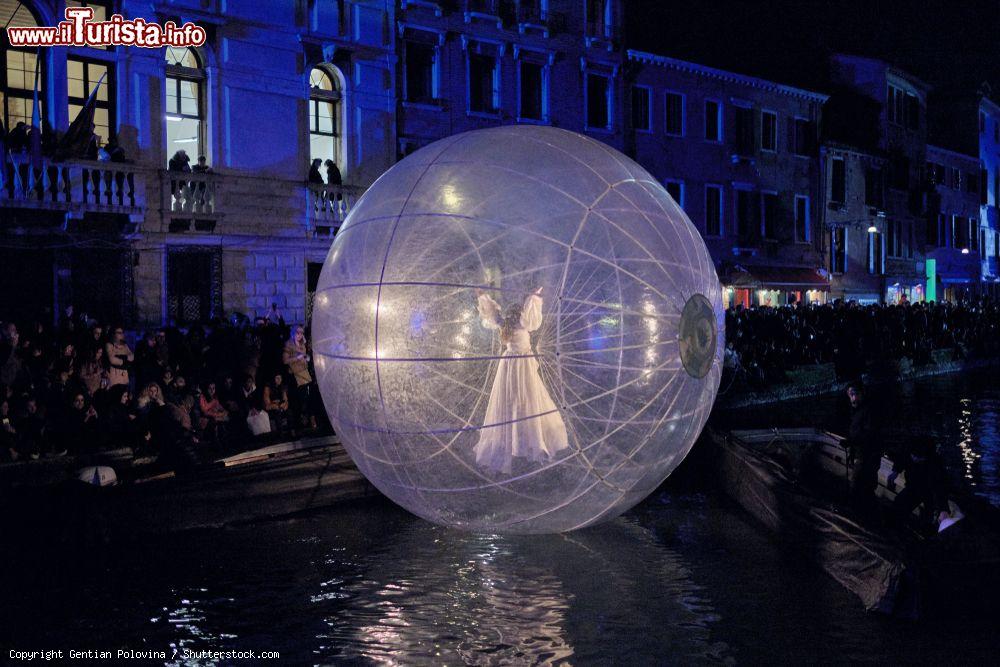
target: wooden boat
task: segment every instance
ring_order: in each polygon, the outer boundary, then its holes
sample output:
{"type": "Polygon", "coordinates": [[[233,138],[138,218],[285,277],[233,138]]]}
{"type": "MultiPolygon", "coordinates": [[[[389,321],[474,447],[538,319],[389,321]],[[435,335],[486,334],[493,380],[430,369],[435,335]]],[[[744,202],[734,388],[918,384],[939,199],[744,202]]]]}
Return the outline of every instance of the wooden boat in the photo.
{"type": "MultiPolygon", "coordinates": [[[[133,467],[119,460],[116,483],[101,486],[77,480],[78,474],[65,474],[63,480],[55,484],[7,484],[0,492],[0,502],[8,508],[7,519],[16,518],[23,522],[19,534],[37,533],[40,528],[65,533],[68,539],[81,532],[103,534],[121,531],[133,533],[164,532],[215,527],[290,515],[376,494],[374,489],[360,473],[334,435],[272,445],[232,455],[186,471],[153,472],[143,465],[133,467]]],[[[89,481],[94,475],[107,472],[91,466],[82,476],[89,481]]],[[[37,482],[39,475],[28,473],[21,478],[37,482]]],[[[49,469],[41,478],[51,480],[54,473],[49,469]]]]}
{"type": "MultiPolygon", "coordinates": [[[[1000,549],[998,511],[987,503],[962,492],[952,494],[966,516],[939,535],[929,535],[910,526],[887,526],[883,520],[858,517],[847,505],[848,453],[841,436],[815,429],[799,428],[721,432],[708,429],[708,439],[714,446],[713,464],[726,493],[792,548],[810,558],[846,588],[858,596],[866,609],[910,618],[924,615],[948,601],[955,602],[986,589],[1000,590],[1000,549]]],[[[886,508],[905,485],[905,474],[900,474],[891,485],[888,480],[894,463],[883,456],[876,495],[886,508]]]]}

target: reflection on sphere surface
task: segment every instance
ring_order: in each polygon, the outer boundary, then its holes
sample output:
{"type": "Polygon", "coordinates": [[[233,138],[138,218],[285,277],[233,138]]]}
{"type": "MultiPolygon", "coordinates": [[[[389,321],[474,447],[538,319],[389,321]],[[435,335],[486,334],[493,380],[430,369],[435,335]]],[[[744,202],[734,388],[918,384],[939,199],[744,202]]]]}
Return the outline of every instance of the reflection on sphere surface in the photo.
{"type": "Polygon", "coordinates": [[[718,389],[723,341],[721,291],[714,267],[699,233],[664,189],[640,166],[608,146],[571,132],[547,127],[509,126],[456,135],[427,146],[394,166],[364,194],[339,232],[323,268],[314,301],[313,334],[318,383],[330,418],[359,469],[388,497],[421,517],[450,526],[493,532],[549,532],[575,529],[622,513],[657,487],[684,458],[703,427],[718,389]]]}

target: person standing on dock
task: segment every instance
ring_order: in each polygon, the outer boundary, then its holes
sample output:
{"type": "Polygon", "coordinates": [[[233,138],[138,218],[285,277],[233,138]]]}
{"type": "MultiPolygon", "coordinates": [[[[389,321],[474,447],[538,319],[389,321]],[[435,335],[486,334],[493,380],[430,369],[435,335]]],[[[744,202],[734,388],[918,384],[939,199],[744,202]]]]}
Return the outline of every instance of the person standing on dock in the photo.
{"type": "Polygon", "coordinates": [[[849,491],[851,503],[856,510],[863,515],[871,515],[877,507],[875,492],[878,481],[878,473],[881,463],[881,447],[874,431],[870,406],[864,385],[859,382],[853,382],[847,385],[846,393],[851,406],[851,414],[847,437],[849,481],[849,491]]]}

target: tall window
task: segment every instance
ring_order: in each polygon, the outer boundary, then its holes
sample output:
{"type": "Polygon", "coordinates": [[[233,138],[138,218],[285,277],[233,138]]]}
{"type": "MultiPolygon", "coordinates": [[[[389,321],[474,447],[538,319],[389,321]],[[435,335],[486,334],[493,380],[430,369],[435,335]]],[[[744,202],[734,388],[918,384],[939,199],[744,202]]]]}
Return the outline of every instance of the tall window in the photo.
{"type": "Polygon", "coordinates": [[[713,185],[707,185],[705,192],[705,202],[706,220],[705,224],[706,236],[721,236],[722,224],[722,187],[713,185]]]}
{"type": "Polygon", "coordinates": [[[770,111],[761,111],[761,149],[767,151],[777,151],[777,114],[770,111]]]}
{"type": "Polygon", "coordinates": [[[885,268],[883,235],[880,233],[869,233],[868,256],[868,273],[875,275],[883,275],[885,268]]]}
{"type": "Polygon", "coordinates": [[[523,60],[520,64],[520,87],[519,114],[520,118],[535,120],[546,120],[548,115],[547,86],[547,76],[545,66],[539,63],[523,60]]]}
{"type": "Polygon", "coordinates": [[[807,156],[813,155],[815,140],[814,142],[815,132],[814,126],[809,120],[802,118],[795,118],[793,121],[794,143],[793,151],[796,155],[807,156]]]}
{"type": "Polygon", "coordinates": [[[944,213],[939,213],[935,216],[929,216],[927,220],[927,236],[926,241],[929,246],[942,246],[944,237],[945,221],[946,217],[944,213]]]}
{"type": "Polygon", "coordinates": [[[778,203],[778,195],[775,193],[762,193],[761,198],[761,232],[762,238],[774,240],[777,239],[778,215],[779,208],[778,203]]]}
{"type": "MultiPolygon", "coordinates": [[[[0,34],[0,118],[8,132],[19,122],[31,123],[33,105],[35,76],[37,65],[39,80],[39,91],[44,90],[45,73],[44,68],[44,57],[41,63],[36,61],[37,49],[21,50],[9,46],[5,32],[0,34]]],[[[29,8],[28,3],[14,1],[0,2],[5,15],[0,20],[12,27],[31,27],[39,25],[29,8]]],[[[39,113],[44,118],[43,109],[39,108],[39,113]]],[[[43,54],[52,49],[43,49],[43,54]]],[[[42,105],[40,93],[39,105],[42,105]]]]}
{"type": "Polygon", "coordinates": [[[167,66],[166,87],[166,109],[168,157],[183,149],[194,163],[198,155],[205,153],[204,128],[204,110],[203,93],[205,74],[199,57],[193,49],[167,47],[165,53],[167,66]]]}
{"type": "Polygon", "coordinates": [[[310,142],[310,159],[332,160],[340,166],[341,154],[339,137],[341,93],[334,77],[322,69],[313,67],[310,75],[309,120],[310,142]]]}
{"type": "Polygon", "coordinates": [[[593,73],[588,73],[586,79],[587,107],[587,127],[598,129],[611,129],[611,90],[609,78],[605,76],[593,73]]]}
{"type": "Polygon", "coordinates": [[[705,100],[705,139],[709,141],[718,142],[722,142],[722,106],[719,102],[712,100],[705,100]]]}
{"type": "Polygon", "coordinates": [[[590,36],[606,38],[612,38],[615,32],[613,6],[612,4],[613,0],[587,0],[586,4],[587,34],[590,36]]]}
{"type": "Polygon", "coordinates": [[[877,168],[871,168],[866,171],[865,180],[865,202],[867,206],[875,207],[880,209],[884,207],[884,183],[882,170],[877,168]]]}
{"type": "Polygon", "coordinates": [[[650,116],[650,88],[639,86],[633,86],[631,100],[631,110],[632,128],[639,131],[648,131],[651,129],[650,116]]]}
{"type": "Polygon", "coordinates": [[[404,101],[416,103],[432,103],[437,97],[437,79],[436,75],[437,55],[437,47],[431,44],[414,41],[405,41],[404,46],[405,73],[404,82],[404,101]]]}
{"type": "Polygon", "coordinates": [[[741,241],[751,240],[755,236],[754,231],[754,224],[756,203],[754,193],[748,190],[736,190],[736,213],[737,233],[741,241]]]}
{"type": "Polygon", "coordinates": [[[887,88],[887,96],[886,109],[889,122],[906,127],[908,129],[915,130],[919,129],[921,112],[919,98],[915,95],[890,84],[887,88]]]}
{"type": "Polygon", "coordinates": [[[845,273],[847,270],[847,264],[848,252],[846,227],[837,227],[831,231],[831,242],[830,246],[831,252],[830,264],[832,273],[845,273]]]}
{"type": "Polygon", "coordinates": [[[912,257],[912,225],[898,220],[889,220],[886,225],[887,231],[887,254],[891,257],[901,258],[912,257]]]}
{"type": "Polygon", "coordinates": [[[807,242],[811,241],[810,222],[809,200],[808,196],[796,195],[795,200],[794,218],[795,242],[807,242]]]}
{"type": "Polygon", "coordinates": [[[749,107],[741,107],[735,107],[735,125],[734,130],[735,142],[735,150],[738,155],[749,156],[753,154],[755,150],[754,127],[753,109],[749,107]]]}
{"type": "Polygon", "coordinates": [[[831,161],[831,182],[830,201],[842,204],[846,202],[846,170],[845,161],[841,158],[833,158],[831,161]]]}
{"type": "Polygon", "coordinates": [[[682,210],[685,204],[684,197],[684,185],[682,181],[670,180],[672,181],[666,181],[664,185],[667,191],[682,210]]]}
{"type": "Polygon", "coordinates": [[[95,95],[94,131],[100,143],[106,143],[115,127],[112,116],[113,109],[109,103],[109,91],[112,84],[112,79],[108,64],[74,58],[67,58],[67,78],[69,123],[75,119],[99,81],[102,82],[95,95]]]}
{"type": "Polygon", "coordinates": [[[665,133],[674,136],[683,136],[685,124],[684,111],[684,95],[677,93],[666,92],[665,97],[665,133]]]}
{"type": "Polygon", "coordinates": [[[494,55],[485,54],[469,53],[468,62],[468,87],[469,111],[473,112],[493,114],[499,110],[499,61],[494,55]]]}

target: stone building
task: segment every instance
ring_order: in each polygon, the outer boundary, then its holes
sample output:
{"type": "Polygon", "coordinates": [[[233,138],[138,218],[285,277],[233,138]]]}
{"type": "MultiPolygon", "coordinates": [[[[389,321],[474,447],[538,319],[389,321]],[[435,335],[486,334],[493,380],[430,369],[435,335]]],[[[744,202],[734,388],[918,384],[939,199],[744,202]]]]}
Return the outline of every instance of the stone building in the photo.
{"type": "Polygon", "coordinates": [[[936,144],[961,154],[978,156],[979,180],[975,185],[979,195],[979,256],[981,261],[980,288],[995,296],[1000,294],[1000,271],[997,266],[1000,255],[1000,175],[1000,106],[991,99],[989,87],[985,85],[973,93],[966,91],[943,91],[932,100],[931,140],[936,144]]]}
{"type": "MultiPolygon", "coordinates": [[[[310,291],[335,231],[355,195],[395,161],[394,4],[373,0],[274,0],[267,2],[227,2],[223,0],[173,0],[169,3],[68,1],[93,7],[98,20],[113,11],[159,23],[191,21],[207,29],[207,43],[201,48],[14,48],[0,35],[1,118],[7,127],[31,118],[37,57],[43,120],[64,131],[96,86],[95,131],[104,143],[115,132],[129,162],[120,164],[75,159],[28,169],[24,156],[8,156],[19,165],[0,171],[0,280],[13,298],[6,300],[0,317],[46,317],[70,304],[102,318],[120,319],[137,326],[174,320],[180,323],[241,312],[254,316],[276,303],[288,321],[306,320],[310,291]],[[310,157],[335,160],[346,186],[306,185],[310,157]],[[184,149],[192,162],[204,154],[212,173],[168,172],[168,160],[184,149]]],[[[12,17],[11,26],[54,26],[63,16],[62,0],[0,0],[0,17],[12,17]]]]}
{"type": "MultiPolygon", "coordinates": [[[[925,163],[927,136],[927,101],[929,86],[910,74],[877,59],[838,54],[830,60],[831,100],[824,113],[825,120],[835,128],[847,131],[863,140],[850,142],[885,158],[884,221],[876,226],[885,240],[885,291],[881,297],[892,304],[904,298],[911,301],[924,301],[926,275],[924,252],[930,191],[921,175],[925,163]]],[[[844,236],[843,228],[832,223],[837,217],[827,215],[831,227],[826,239],[831,260],[844,254],[839,245],[844,236]]],[[[824,176],[825,182],[832,182],[836,160],[826,160],[823,165],[830,171],[824,176]]],[[[838,273],[836,264],[830,266],[832,273],[838,273]]],[[[849,238],[846,244],[849,253],[851,245],[849,238]]],[[[829,205],[823,211],[832,211],[829,205]]]]}
{"type": "Polygon", "coordinates": [[[963,301],[980,292],[981,269],[984,237],[980,216],[980,200],[981,172],[979,158],[928,144],[925,177],[934,190],[927,217],[926,252],[927,298],[952,302],[963,301]]]}
{"type": "Polygon", "coordinates": [[[884,196],[884,181],[885,159],[875,151],[825,139],[821,152],[825,178],[821,192],[825,235],[829,237],[827,264],[831,278],[831,297],[863,303],[880,303],[885,293],[886,235],[889,229],[886,219],[884,196]]]}
{"type": "Polygon", "coordinates": [[[401,0],[396,23],[396,49],[398,53],[399,104],[396,122],[400,157],[443,137],[470,130],[512,123],[546,124],[588,134],[619,149],[623,147],[622,53],[621,36],[624,0],[457,0],[401,0]]]}
{"type": "Polygon", "coordinates": [[[817,130],[826,95],[658,55],[628,50],[630,121],[627,143],[630,153],[669,190],[701,232],[716,263],[723,284],[726,302],[746,306],[825,301],[830,280],[816,268],[823,266],[821,251],[820,173],[817,130]]]}

